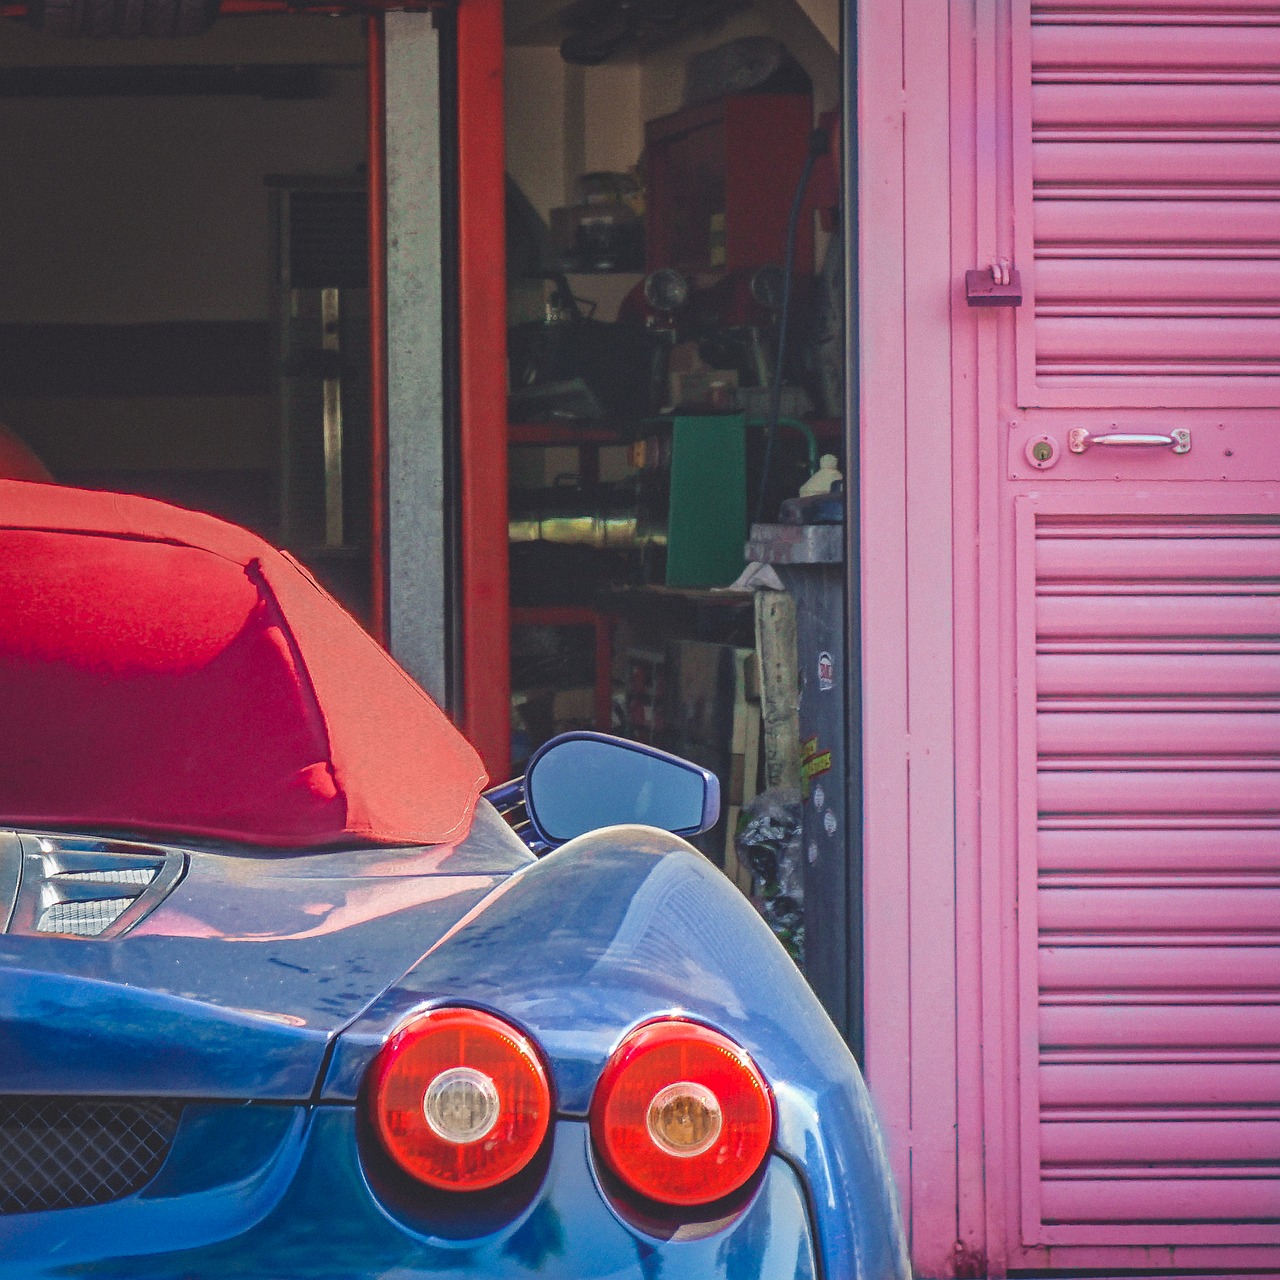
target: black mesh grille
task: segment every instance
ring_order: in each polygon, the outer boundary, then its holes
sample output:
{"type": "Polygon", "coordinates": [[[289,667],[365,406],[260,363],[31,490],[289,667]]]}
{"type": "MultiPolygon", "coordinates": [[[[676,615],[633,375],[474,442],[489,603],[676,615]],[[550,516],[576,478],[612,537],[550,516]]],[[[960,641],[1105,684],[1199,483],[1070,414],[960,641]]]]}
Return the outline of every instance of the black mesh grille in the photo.
{"type": "Polygon", "coordinates": [[[0,1099],[0,1214],[89,1206],[119,1199],[140,1189],[156,1174],[168,1152],[181,1114],[181,1105],[149,1101],[116,1101],[26,1097],[19,1099],[0,1099]]]}

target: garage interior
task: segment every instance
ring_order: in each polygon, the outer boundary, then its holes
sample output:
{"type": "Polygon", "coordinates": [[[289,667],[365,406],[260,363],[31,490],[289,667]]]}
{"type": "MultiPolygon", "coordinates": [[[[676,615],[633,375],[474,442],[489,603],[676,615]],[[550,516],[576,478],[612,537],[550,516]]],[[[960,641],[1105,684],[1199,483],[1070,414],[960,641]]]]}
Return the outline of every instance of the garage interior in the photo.
{"type": "MultiPolygon", "coordinates": [[[[748,861],[734,835],[751,817],[788,825],[779,803],[751,806],[761,792],[807,794],[828,743],[802,743],[785,690],[796,666],[761,664],[756,651],[791,635],[750,590],[723,591],[746,567],[741,548],[752,520],[771,520],[827,454],[845,468],[843,249],[839,213],[840,7],[832,0],[708,0],[628,6],[609,0],[507,0],[504,9],[508,365],[509,681],[490,679],[512,716],[508,759],[489,759],[490,769],[518,768],[547,737],[571,728],[609,729],[694,758],[721,775],[726,817],[703,847],[760,905],[795,953],[802,947],[803,871],[778,835],[748,861]],[[794,271],[783,272],[794,203],[794,271]],[[775,369],[780,328],[788,334],[781,380],[775,369]]],[[[361,15],[227,13],[205,32],[178,39],[54,39],[16,16],[0,24],[0,418],[63,482],[159,497],[239,522],[295,553],[368,627],[379,629],[368,239],[368,19],[361,15]]],[[[827,1002],[842,1028],[853,1020],[843,971],[827,1002]]],[[[456,545],[450,553],[457,607],[465,609],[469,584],[456,545]]],[[[463,458],[446,459],[453,508],[463,458]]],[[[466,395],[446,386],[447,414],[460,414],[466,395]]],[[[446,624],[457,663],[458,622],[446,624]]]]}
{"type": "MultiPolygon", "coordinates": [[[[367,275],[365,264],[365,41],[360,18],[224,17],[202,36],[165,40],[59,40],[10,20],[0,30],[3,193],[0,197],[0,419],[31,446],[60,481],[135,492],[210,511],[318,559],[325,545],[322,469],[311,456],[322,436],[300,428],[306,399],[323,395],[321,292],[312,281],[332,275],[343,287],[344,407],[346,526],[327,556],[368,557],[367,369],[367,275]],[[293,231],[293,262],[282,252],[293,231]]],[[[338,569],[336,586],[346,602],[367,616],[367,576],[338,569]]]]}

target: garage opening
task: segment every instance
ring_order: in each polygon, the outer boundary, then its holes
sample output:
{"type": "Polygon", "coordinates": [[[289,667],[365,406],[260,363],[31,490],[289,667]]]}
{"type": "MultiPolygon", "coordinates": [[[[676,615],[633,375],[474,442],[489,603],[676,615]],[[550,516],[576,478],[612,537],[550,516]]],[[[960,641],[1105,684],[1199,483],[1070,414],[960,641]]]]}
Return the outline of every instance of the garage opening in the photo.
{"type": "Polygon", "coordinates": [[[824,0],[652,0],[644,5],[511,0],[505,3],[509,508],[513,759],[518,764],[555,732],[606,729],[696,760],[721,778],[722,822],[696,842],[757,904],[852,1042],[858,1038],[859,850],[846,717],[857,694],[846,651],[843,495],[831,495],[812,543],[829,543],[830,563],[779,568],[740,583],[749,558],[769,559],[766,537],[743,555],[752,527],[777,528],[784,503],[841,479],[846,466],[845,226],[841,209],[842,7],[824,0]]]}

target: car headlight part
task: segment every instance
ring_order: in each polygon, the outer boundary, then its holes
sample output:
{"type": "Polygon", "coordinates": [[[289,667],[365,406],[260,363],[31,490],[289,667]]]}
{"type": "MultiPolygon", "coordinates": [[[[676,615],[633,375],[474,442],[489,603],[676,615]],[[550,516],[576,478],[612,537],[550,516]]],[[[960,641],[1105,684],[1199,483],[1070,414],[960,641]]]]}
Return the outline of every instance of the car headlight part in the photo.
{"type": "Polygon", "coordinates": [[[774,1129],[774,1103],[768,1084],[747,1053],[726,1036],[700,1024],[684,1020],[670,1019],[644,1024],[629,1035],[611,1056],[595,1089],[590,1116],[593,1141],[607,1168],[627,1187],[650,1200],[674,1206],[706,1205],[722,1199],[743,1187],[758,1170],[772,1144],[774,1129]]]}
{"type": "Polygon", "coordinates": [[[382,1144],[396,1164],[417,1180],[443,1190],[474,1191],[489,1189],[517,1175],[537,1154],[546,1136],[553,1110],[548,1074],[530,1038],[493,1014],[470,1008],[438,1008],[412,1018],[395,1031],[370,1066],[368,1097],[369,1116],[382,1144]]]}

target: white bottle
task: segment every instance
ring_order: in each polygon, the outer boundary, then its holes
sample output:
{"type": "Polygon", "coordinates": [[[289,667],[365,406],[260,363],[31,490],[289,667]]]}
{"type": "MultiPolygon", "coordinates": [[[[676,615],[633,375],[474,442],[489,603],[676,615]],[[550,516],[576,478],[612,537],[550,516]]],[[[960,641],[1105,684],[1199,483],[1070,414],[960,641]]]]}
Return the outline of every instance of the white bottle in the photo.
{"type": "Polygon", "coordinates": [[[819,460],[819,469],[799,488],[799,496],[806,497],[830,492],[836,483],[843,479],[842,473],[837,469],[837,456],[825,453],[819,460]]]}

